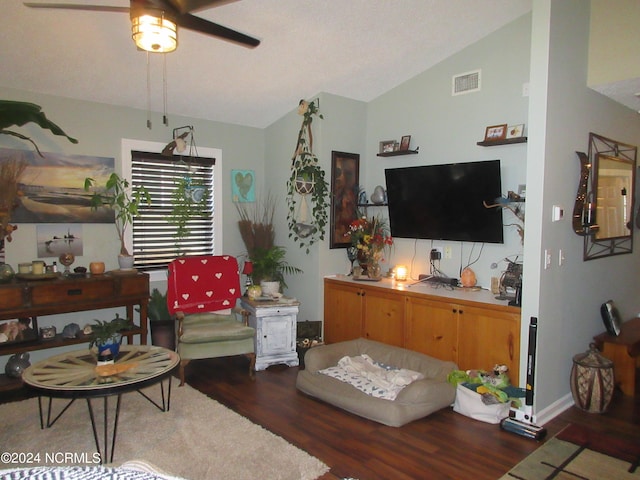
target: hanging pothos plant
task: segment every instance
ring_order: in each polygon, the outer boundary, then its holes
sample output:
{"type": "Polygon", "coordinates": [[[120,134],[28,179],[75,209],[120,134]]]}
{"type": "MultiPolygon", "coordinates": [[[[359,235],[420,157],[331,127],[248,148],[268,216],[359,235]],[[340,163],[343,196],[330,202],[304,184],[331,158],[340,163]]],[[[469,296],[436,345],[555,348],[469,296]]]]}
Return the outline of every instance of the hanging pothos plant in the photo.
{"type": "Polygon", "coordinates": [[[209,206],[210,194],[209,189],[200,181],[188,175],[184,175],[180,180],[176,182],[176,187],[172,194],[172,211],[165,217],[168,222],[176,227],[175,236],[175,244],[178,256],[183,254],[182,249],[184,239],[190,235],[190,224],[194,219],[206,217],[209,213],[209,206]]]}
{"type": "Polygon", "coordinates": [[[309,247],[319,240],[323,240],[328,218],[329,187],[325,177],[325,172],[320,166],[317,158],[313,151],[313,140],[311,126],[314,114],[322,118],[315,101],[309,102],[301,99],[298,109],[298,114],[303,116],[303,121],[299,132],[294,155],[292,159],[292,173],[287,183],[288,193],[287,197],[289,236],[309,253],[309,247]],[[313,206],[309,212],[309,200],[313,206]]]}

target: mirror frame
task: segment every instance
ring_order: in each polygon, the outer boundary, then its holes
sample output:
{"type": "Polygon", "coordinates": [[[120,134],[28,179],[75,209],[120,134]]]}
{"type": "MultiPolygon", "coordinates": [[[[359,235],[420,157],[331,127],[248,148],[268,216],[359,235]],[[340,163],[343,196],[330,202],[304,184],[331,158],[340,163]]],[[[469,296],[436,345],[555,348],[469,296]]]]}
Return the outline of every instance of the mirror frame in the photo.
{"type": "Polygon", "coordinates": [[[590,133],[588,157],[592,166],[586,198],[586,202],[593,202],[593,208],[597,210],[598,163],[600,155],[613,157],[632,164],[631,209],[630,230],[629,235],[609,238],[597,239],[597,228],[592,232],[584,236],[583,261],[616,255],[632,253],[633,249],[633,218],[637,200],[635,195],[636,173],[637,147],[610,139],[594,133],[590,133]]]}

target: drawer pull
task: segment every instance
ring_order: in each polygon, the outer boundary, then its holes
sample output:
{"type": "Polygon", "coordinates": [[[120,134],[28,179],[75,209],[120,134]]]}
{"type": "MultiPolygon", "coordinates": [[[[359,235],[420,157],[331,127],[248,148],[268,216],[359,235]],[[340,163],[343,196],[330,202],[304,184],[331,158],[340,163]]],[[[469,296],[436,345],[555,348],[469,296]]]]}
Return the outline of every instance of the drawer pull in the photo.
{"type": "Polygon", "coordinates": [[[82,289],[80,288],[76,288],[78,289],[70,289],[67,291],[67,295],[71,296],[75,296],[82,295],[82,289]]]}

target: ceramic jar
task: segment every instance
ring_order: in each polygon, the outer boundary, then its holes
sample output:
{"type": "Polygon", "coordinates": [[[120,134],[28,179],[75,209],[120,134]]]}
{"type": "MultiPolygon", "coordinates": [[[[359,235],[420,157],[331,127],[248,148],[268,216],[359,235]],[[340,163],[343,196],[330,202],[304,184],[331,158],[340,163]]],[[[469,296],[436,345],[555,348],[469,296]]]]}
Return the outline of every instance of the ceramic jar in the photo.
{"type": "Polygon", "coordinates": [[[371,196],[371,200],[374,204],[379,205],[383,204],[385,202],[386,198],[386,193],[383,187],[379,185],[377,186],[376,186],[372,195],[371,196]]]}
{"type": "Polygon", "coordinates": [[[35,260],[32,263],[32,273],[35,275],[43,275],[45,272],[45,261],[35,260]]]}
{"type": "Polygon", "coordinates": [[[0,283],[7,282],[8,282],[12,280],[14,276],[14,271],[12,267],[8,264],[4,263],[0,263],[0,283]]]}
{"type": "Polygon", "coordinates": [[[98,275],[103,274],[105,270],[105,266],[104,262],[90,262],[89,269],[91,274],[94,275],[98,275]]]}

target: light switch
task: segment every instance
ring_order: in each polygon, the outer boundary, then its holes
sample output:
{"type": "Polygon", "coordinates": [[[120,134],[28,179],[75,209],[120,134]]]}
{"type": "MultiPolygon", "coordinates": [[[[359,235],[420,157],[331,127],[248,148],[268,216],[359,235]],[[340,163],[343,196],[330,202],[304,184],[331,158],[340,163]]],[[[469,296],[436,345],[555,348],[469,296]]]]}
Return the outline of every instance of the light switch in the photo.
{"type": "Polygon", "coordinates": [[[564,210],[562,206],[558,205],[553,205],[552,210],[552,221],[555,222],[559,221],[563,218],[564,212],[564,210]]]}

